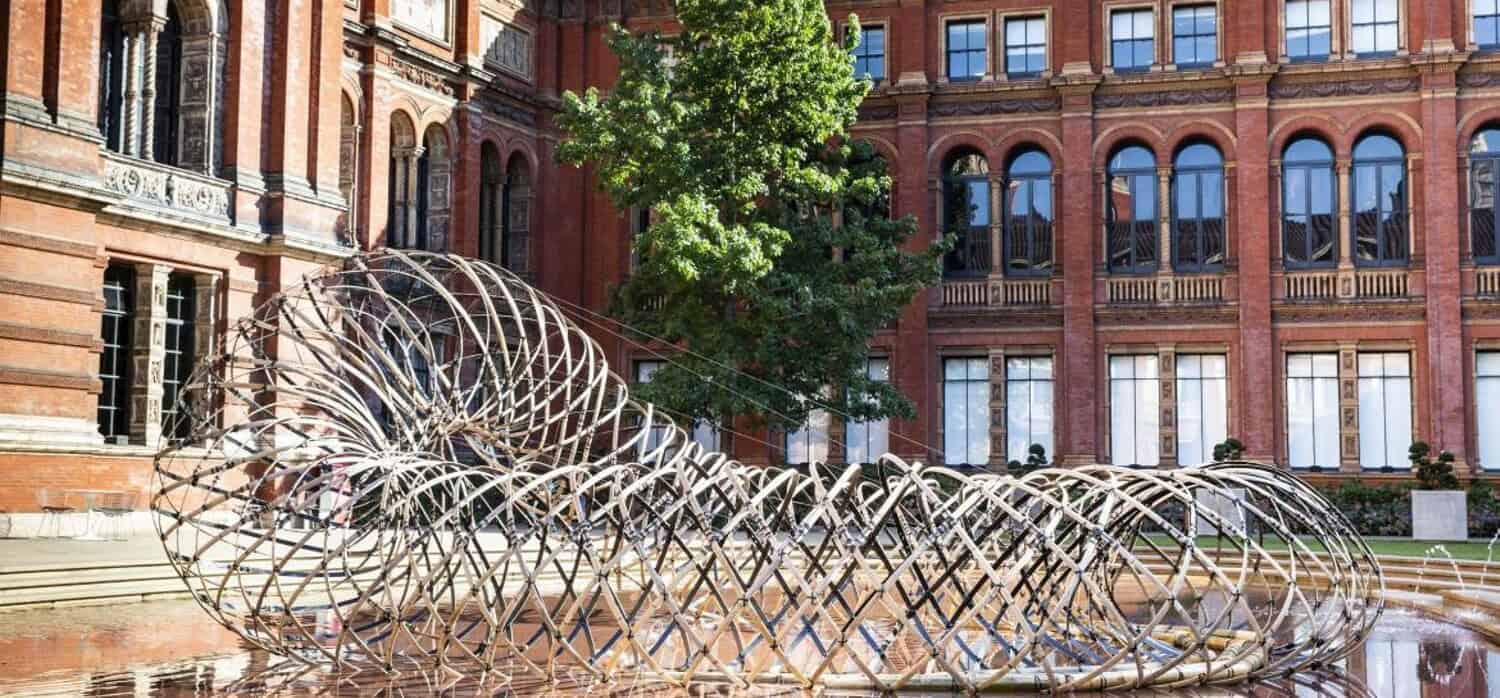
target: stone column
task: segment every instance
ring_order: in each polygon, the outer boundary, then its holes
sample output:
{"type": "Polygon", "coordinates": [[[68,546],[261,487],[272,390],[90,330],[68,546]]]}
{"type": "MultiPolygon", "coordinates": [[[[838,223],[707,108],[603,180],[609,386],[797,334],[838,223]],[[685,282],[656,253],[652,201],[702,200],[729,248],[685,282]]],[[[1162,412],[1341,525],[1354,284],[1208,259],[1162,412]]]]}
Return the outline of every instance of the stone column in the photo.
{"type": "Polygon", "coordinates": [[[1175,345],[1165,344],[1158,346],[1159,376],[1159,467],[1174,467],[1178,465],[1176,448],[1177,426],[1177,419],[1175,381],[1176,376],[1175,363],[1175,345]]]}
{"type": "Polygon", "coordinates": [[[166,304],[170,267],[157,264],[136,264],[135,311],[132,328],[134,343],[132,354],[130,433],[131,442],[154,448],[160,445],[162,430],[163,375],[165,354],[166,304]]]}
{"type": "Polygon", "coordinates": [[[1338,200],[1338,237],[1336,241],[1337,257],[1337,295],[1341,298],[1351,298],[1355,297],[1354,268],[1352,257],[1353,239],[1350,190],[1351,178],[1351,161],[1341,158],[1336,164],[1336,169],[1338,200]]]}
{"type": "Polygon", "coordinates": [[[1158,231],[1157,294],[1158,301],[1167,302],[1173,300],[1173,267],[1171,253],[1172,249],[1171,210],[1171,179],[1172,169],[1168,166],[1159,166],[1157,170],[1157,193],[1158,197],[1157,226],[1158,231]]]}
{"type": "Polygon", "coordinates": [[[1003,348],[992,348],[989,354],[989,365],[988,376],[990,385],[989,408],[990,421],[989,432],[991,446],[989,465],[1004,468],[1010,460],[1020,460],[1024,462],[1027,454],[1007,454],[1008,440],[1006,415],[1007,411],[1006,372],[1006,356],[1003,348]]]}
{"type": "MultiPolygon", "coordinates": [[[[1003,186],[1004,182],[1000,174],[993,173],[989,175],[990,207],[990,227],[989,234],[991,242],[991,265],[990,276],[992,280],[1004,279],[1005,256],[1002,221],[1003,186]]],[[[998,303],[998,294],[992,294],[992,303],[998,303]]]]}
{"type": "Polygon", "coordinates": [[[1357,344],[1352,341],[1339,342],[1338,359],[1340,458],[1340,472],[1360,473],[1359,411],[1357,344]]]}
{"type": "Polygon", "coordinates": [[[411,148],[398,162],[399,166],[404,173],[404,197],[399,206],[403,210],[401,214],[402,220],[403,247],[415,247],[418,241],[417,233],[418,229],[417,208],[419,179],[418,162],[425,150],[419,145],[411,148]]]}
{"type": "Polygon", "coordinates": [[[123,65],[125,80],[122,108],[121,145],[125,155],[140,156],[140,145],[139,133],[141,74],[140,54],[143,41],[143,35],[137,31],[127,30],[123,36],[124,50],[123,65]]]}
{"type": "Polygon", "coordinates": [[[141,124],[140,128],[141,140],[139,156],[145,159],[154,159],[154,132],[155,122],[157,59],[159,33],[164,26],[164,22],[153,17],[142,26],[143,49],[141,77],[142,82],[141,99],[141,124]]]}
{"type": "MultiPolygon", "coordinates": [[[[358,148],[360,127],[358,123],[342,125],[339,158],[339,188],[347,208],[343,216],[342,232],[353,242],[358,242],[358,222],[357,185],[359,178],[359,169],[358,148]]],[[[481,249],[480,257],[484,256],[481,249]]]]}
{"type": "Polygon", "coordinates": [[[206,358],[213,356],[220,350],[216,343],[218,338],[217,321],[220,314],[218,303],[222,276],[218,274],[199,273],[194,275],[192,327],[193,331],[191,360],[195,366],[206,358]]]}

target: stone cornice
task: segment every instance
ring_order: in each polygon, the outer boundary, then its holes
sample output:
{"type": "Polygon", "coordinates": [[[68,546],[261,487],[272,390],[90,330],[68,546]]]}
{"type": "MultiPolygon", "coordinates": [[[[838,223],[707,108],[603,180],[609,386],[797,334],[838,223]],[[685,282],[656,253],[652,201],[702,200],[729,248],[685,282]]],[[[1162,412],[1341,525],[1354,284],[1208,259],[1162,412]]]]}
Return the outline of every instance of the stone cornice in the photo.
{"type": "Polygon", "coordinates": [[[1188,325],[1233,325],[1238,322],[1239,312],[1237,305],[1230,303],[1187,304],[1169,305],[1142,304],[1137,306],[1102,304],[1095,306],[1094,316],[1097,326],[1165,326],[1188,325]]]}
{"type": "Polygon", "coordinates": [[[928,327],[934,330],[1005,330],[1019,327],[1034,328],[1060,328],[1062,324],[1062,308],[1055,306],[1040,307],[1030,306],[982,307],[932,308],[928,314],[928,327]]]}
{"type": "Polygon", "coordinates": [[[1283,301],[1273,304],[1272,313],[1274,323],[1331,323],[1346,324],[1420,321],[1425,318],[1425,306],[1419,298],[1412,301],[1374,301],[1307,303],[1283,301]]]}

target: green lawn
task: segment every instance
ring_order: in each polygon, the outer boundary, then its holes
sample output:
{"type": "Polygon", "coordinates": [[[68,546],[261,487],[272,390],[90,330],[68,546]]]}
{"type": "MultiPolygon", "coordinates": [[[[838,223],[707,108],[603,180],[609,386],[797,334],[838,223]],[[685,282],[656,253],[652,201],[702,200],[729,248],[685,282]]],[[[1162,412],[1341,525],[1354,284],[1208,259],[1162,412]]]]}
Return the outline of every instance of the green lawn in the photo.
{"type": "MultiPolygon", "coordinates": [[[[1455,542],[1419,541],[1404,539],[1366,538],[1368,543],[1373,551],[1378,555],[1404,556],[1422,558],[1433,546],[1442,545],[1454,559],[1483,561],[1489,558],[1489,541],[1477,542],[1455,542]]],[[[1211,548],[1218,544],[1217,538],[1205,536],[1197,539],[1197,545],[1207,548],[1211,548]]],[[[1285,549],[1285,545],[1280,540],[1268,538],[1264,544],[1266,548],[1272,550],[1285,549]]],[[[1152,540],[1164,547],[1170,544],[1175,547],[1165,535],[1151,534],[1152,540]]],[[[1500,563],[1500,544],[1497,543],[1494,560],[1500,563]]],[[[1435,558],[1442,558],[1441,553],[1434,553],[1435,558]]],[[[1320,547],[1309,545],[1316,550],[1320,547]]]]}

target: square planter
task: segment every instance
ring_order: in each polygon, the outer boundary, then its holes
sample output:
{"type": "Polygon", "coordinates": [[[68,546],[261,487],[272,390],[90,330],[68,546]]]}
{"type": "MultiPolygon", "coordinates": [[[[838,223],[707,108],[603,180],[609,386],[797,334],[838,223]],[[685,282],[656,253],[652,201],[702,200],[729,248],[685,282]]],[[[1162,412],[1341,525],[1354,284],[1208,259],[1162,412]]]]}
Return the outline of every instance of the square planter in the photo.
{"type": "Polygon", "coordinates": [[[1459,541],[1467,539],[1467,523],[1466,492],[1459,490],[1412,490],[1411,495],[1412,521],[1413,529],[1412,537],[1417,540],[1436,540],[1459,541]]]}

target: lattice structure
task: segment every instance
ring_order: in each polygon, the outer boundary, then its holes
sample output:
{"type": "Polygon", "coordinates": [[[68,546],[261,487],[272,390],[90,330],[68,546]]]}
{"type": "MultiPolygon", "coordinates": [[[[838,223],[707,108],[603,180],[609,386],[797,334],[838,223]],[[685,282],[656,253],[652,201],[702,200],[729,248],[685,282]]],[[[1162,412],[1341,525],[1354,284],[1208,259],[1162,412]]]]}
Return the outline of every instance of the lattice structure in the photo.
{"type": "Polygon", "coordinates": [[[186,392],[187,441],[158,457],[160,533],[177,569],[211,615],[258,646],[309,661],[404,671],[447,667],[541,677],[766,683],[849,688],[1076,689],[1228,682],[1295,671],[1339,658],[1362,641],[1379,613],[1383,581],[1374,557],[1343,516],[1315,491],[1285,472],[1249,463],[1154,472],[1099,466],[1009,476],[926,467],[886,455],[874,466],[751,467],[699,448],[651,406],[634,402],[599,347],[542,294],[496,266],[452,256],[384,250],[308,278],[231,327],[224,349],[200,365],[186,392]]]}

